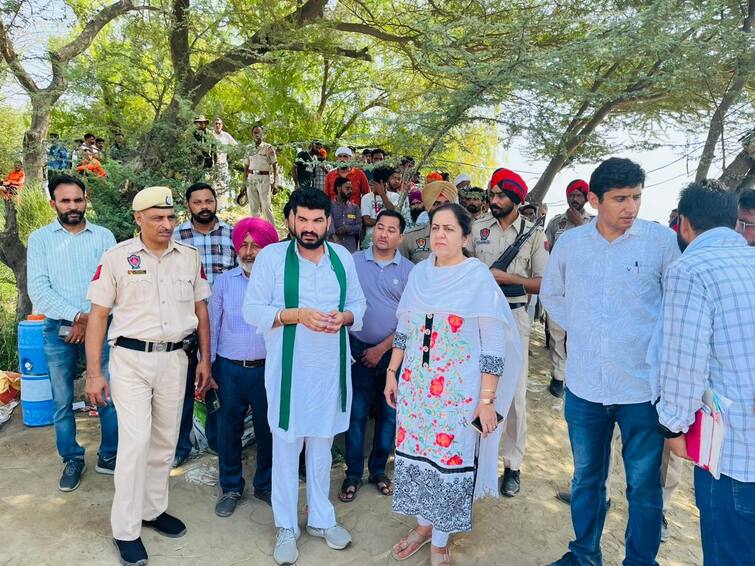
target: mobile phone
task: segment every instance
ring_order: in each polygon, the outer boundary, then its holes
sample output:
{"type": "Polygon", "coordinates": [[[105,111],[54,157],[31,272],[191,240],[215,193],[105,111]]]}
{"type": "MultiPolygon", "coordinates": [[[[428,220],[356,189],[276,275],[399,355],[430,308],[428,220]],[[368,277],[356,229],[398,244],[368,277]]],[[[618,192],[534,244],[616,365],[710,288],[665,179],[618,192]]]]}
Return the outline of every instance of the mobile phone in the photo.
{"type": "MultiPolygon", "coordinates": [[[[481,422],[479,416],[471,422],[471,425],[475,430],[481,434],[483,433],[481,422]]],[[[497,425],[503,421],[504,417],[500,413],[496,412],[497,425]]]]}
{"type": "Polygon", "coordinates": [[[204,400],[208,415],[217,411],[221,407],[217,393],[216,389],[208,389],[205,393],[204,400]]]}
{"type": "Polygon", "coordinates": [[[58,336],[61,338],[66,338],[70,336],[72,329],[72,325],[68,324],[61,323],[59,329],[58,336]]]}

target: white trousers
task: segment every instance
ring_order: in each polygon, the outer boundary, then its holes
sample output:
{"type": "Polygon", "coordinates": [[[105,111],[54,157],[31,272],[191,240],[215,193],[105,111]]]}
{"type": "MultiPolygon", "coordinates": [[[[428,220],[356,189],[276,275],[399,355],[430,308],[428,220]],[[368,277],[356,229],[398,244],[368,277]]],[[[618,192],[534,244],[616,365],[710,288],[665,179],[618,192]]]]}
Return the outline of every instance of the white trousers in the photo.
{"type": "Polygon", "coordinates": [[[273,433],[272,506],[276,528],[292,529],[298,534],[300,530],[298,522],[299,468],[299,455],[306,440],[305,454],[307,502],[308,512],[307,525],[314,528],[330,528],[336,525],[335,509],[329,499],[330,477],[332,460],[331,449],[333,438],[318,438],[314,437],[298,438],[293,442],[286,442],[273,433]]]}
{"type": "Polygon", "coordinates": [[[546,318],[549,335],[549,349],[552,366],[552,377],[557,380],[563,382],[565,378],[566,358],[567,354],[566,349],[566,334],[565,330],[553,321],[551,317],[546,318]]]}
{"type": "Polygon", "coordinates": [[[525,308],[519,308],[512,311],[520,334],[523,359],[522,369],[518,380],[514,398],[504,422],[504,426],[502,446],[502,453],[506,467],[516,471],[520,469],[525,453],[527,438],[526,403],[526,389],[528,376],[530,327],[529,316],[525,308]]]}
{"type": "Polygon", "coordinates": [[[251,216],[256,217],[262,217],[274,225],[274,219],[271,200],[271,196],[272,188],[270,175],[253,175],[249,174],[247,181],[247,194],[251,216]]]}
{"type": "Polygon", "coordinates": [[[118,428],[118,455],[114,478],[115,489],[111,513],[112,532],[115,539],[129,541],[134,540],[140,536],[142,520],[152,520],[167,510],[168,504],[168,482],[179,431],[187,373],[188,359],[183,351],[143,353],[115,346],[111,349],[109,365],[111,393],[117,412],[118,428]]]}

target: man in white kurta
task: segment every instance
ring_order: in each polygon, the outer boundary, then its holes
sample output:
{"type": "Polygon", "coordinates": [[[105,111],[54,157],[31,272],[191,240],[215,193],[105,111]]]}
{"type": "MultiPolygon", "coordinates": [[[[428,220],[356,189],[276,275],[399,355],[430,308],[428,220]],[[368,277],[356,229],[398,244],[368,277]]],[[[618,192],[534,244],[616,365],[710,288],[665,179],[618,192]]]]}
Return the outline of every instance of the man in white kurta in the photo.
{"type": "Polygon", "coordinates": [[[265,379],[268,402],[268,418],[273,437],[272,505],[278,536],[274,557],[279,564],[292,564],[298,557],[296,542],[300,534],[297,515],[298,499],[298,465],[299,455],[306,440],[307,505],[308,509],[307,530],[310,535],[323,537],[331,548],[343,549],[352,541],[348,532],[336,523],[335,512],[329,497],[332,440],[335,435],[349,429],[351,401],[351,357],[347,340],[341,345],[340,327],[350,324],[353,331],[361,329],[366,300],[361,289],[351,255],[341,246],[324,242],[330,215],[330,200],[320,191],[305,189],[292,207],[295,240],[266,246],[257,256],[243,307],[244,319],[264,334],[267,352],[265,379]],[[284,329],[288,326],[295,326],[290,385],[290,402],[286,403],[284,391],[284,329]],[[298,263],[298,306],[293,308],[284,300],[285,275],[292,259],[298,263]],[[345,356],[345,384],[342,378],[341,356],[345,356]],[[342,282],[337,275],[339,263],[342,267],[342,282]],[[341,300],[342,284],[345,284],[345,298],[341,300]]]}

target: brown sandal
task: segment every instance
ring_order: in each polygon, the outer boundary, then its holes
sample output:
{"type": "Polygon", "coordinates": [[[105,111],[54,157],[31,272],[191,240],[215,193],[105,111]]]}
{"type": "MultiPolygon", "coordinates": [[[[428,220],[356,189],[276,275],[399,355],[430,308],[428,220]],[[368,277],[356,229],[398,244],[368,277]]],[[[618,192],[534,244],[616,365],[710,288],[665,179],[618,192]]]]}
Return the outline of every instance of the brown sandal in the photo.
{"type": "Polygon", "coordinates": [[[415,529],[411,529],[407,535],[401,539],[397,544],[392,547],[391,557],[398,561],[402,561],[407,559],[417,553],[420,549],[431,541],[431,535],[425,536],[420,535],[415,529]],[[399,556],[400,553],[409,549],[412,549],[410,553],[403,556],[399,556]]]}
{"type": "Polygon", "coordinates": [[[434,552],[431,548],[430,557],[430,566],[451,566],[450,555],[447,547],[443,552],[434,552]]]}

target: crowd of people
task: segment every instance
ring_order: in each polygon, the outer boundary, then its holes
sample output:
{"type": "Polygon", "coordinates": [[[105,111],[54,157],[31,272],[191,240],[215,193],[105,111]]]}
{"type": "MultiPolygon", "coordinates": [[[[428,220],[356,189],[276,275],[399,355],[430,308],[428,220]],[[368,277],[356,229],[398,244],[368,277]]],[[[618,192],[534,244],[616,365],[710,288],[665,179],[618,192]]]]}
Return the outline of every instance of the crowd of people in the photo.
{"type": "MultiPolygon", "coordinates": [[[[574,465],[572,487],[558,496],[570,504],[575,537],[557,566],[602,564],[600,540],[608,505],[615,438],[620,437],[627,482],[626,564],[654,565],[664,533],[664,509],[688,455],[684,439],[709,387],[728,400],[720,479],[700,467],[694,470],[705,565],[755,564],[755,410],[755,190],[736,195],[713,181],[691,184],[682,191],[673,229],[637,218],[646,176],[639,164],[613,157],[597,166],[589,180],[574,180],[564,188],[569,209],[545,223],[545,208],[527,202],[528,184],[513,169],[497,168],[483,190],[462,172],[453,181],[440,171],[419,179],[410,157],[391,167],[380,149],[361,154],[372,163],[362,171],[353,148],[338,147],[334,170],[324,166],[327,155],[319,141],[299,153],[293,172],[296,187],[282,213],[287,234],[276,232],[269,198],[279,185],[276,155],[258,124],[243,168],[252,215],[230,225],[218,219],[223,175],[186,187],[187,220],[179,225],[170,188],[142,188],[131,204],[140,235],[117,244],[111,232],[86,219],[87,189],[81,178],[64,173],[50,176],[49,194],[58,218],[29,236],[28,289],[36,311],[45,315],[45,347],[53,387],[57,449],[64,463],[59,490],[76,490],[87,467],[71,407],[77,363],[86,361],[86,399],[98,406],[102,434],[95,471],[115,475],[111,525],[120,563],[144,566],[149,558],[140,535],[145,526],[171,538],[186,534],[186,524],[168,512],[168,475],[190,457],[194,396],[205,399],[207,443],[218,456],[220,493],[214,507],[218,517],[230,517],[247,492],[271,506],[277,531],[272,556],[278,564],[295,564],[299,555],[299,480],[306,477],[306,532],[339,551],[353,542],[329,497],[334,436],[345,434],[345,475],[337,496],[344,505],[354,501],[363,487],[367,421],[376,421],[365,477],[402,514],[416,519],[416,525],[391,547],[394,560],[404,561],[428,545],[431,566],[450,566],[449,536],[472,530],[472,507],[476,498],[519,495],[528,439],[526,396],[532,312],[545,307],[552,366],[550,394],[563,398],[574,465]],[[248,491],[242,464],[243,421],[251,410],[256,441],[256,465],[248,491]]],[[[196,155],[212,169],[218,155],[196,155]]],[[[205,136],[208,121],[200,115],[196,131],[205,136]]],[[[213,134],[223,135],[220,119],[213,134]]]]}

